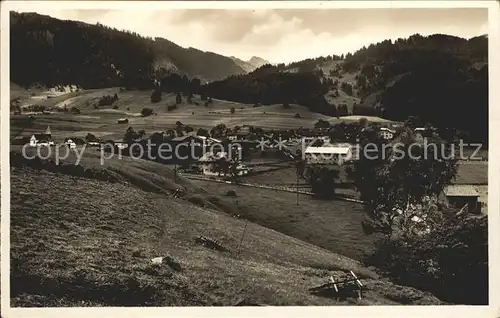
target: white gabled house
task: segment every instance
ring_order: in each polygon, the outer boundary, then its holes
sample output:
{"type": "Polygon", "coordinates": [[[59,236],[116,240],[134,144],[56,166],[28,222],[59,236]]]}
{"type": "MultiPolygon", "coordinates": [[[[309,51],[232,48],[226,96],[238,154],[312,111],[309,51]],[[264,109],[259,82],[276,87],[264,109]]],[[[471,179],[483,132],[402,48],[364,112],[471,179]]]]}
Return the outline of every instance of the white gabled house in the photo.
{"type": "Polygon", "coordinates": [[[386,127],[381,127],[379,131],[380,136],[385,140],[391,140],[394,138],[396,131],[386,127]]]}
{"type": "Polygon", "coordinates": [[[328,164],[341,165],[348,161],[352,159],[352,151],[350,146],[338,146],[336,147],[307,147],[304,153],[304,158],[307,164],[328,164]]]}

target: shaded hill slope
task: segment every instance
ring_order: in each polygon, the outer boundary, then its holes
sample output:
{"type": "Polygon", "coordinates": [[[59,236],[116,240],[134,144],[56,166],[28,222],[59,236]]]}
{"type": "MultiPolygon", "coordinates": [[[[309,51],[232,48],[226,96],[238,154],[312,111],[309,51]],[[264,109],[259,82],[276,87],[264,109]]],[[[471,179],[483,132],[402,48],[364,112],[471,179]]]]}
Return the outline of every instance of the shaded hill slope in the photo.
{"type": "Polygon", "coordinates": [[[438,127],[456,128],[469,133],[471,140],[487,142],[488,127],[488,41],[487,36],[476,37],[469,40],[457,37],[439,34],[424,37],[416,34],[405,39],[389,40],[370,45],[344,57],[332,56],[310,59],[289,64],[265,65],[249,74],[235,75],[223,80],[210,83],[204,87],[208,95],[239,102],[268,104],[285,103],[296,103],[306,106],[312,111],[335,116],[357,115],[380,116],[390,120],[402,121],[411,116],[415,116],[438,127]]]}
{"type": "Polygon", "coordinates": [[[114,86],[130,86],[148,88],[152,85],[151,78],[159,71],[173,71],[191,77],[197,77],[206,81],[221,79],[227,76],[246,72],[230,58],[210,52],[205,52],[191,48],[184,48],[162,38],[147,38],[134,33],[121,31],[98,24],[94,25],[73,21],[64,21],[33,13],[21,13],[11,12],[10,18],[11,46],[11,79],[14,83],[25,86],[35,83],[41,83],[48,86],[59,84],[76,84],[86,88],[98,88],[114,86]]]}
{"type": "Polygon", "coordinates": [[[248,223],[244,241],[238,255],[238,246],[244,226],[244,221],[214,211],[200,208],[188,203],[119,183],[113,183],[20,167],[12,169],[11,178],[12,200],[11,225],[11,274],[13,306],[128,306],[231,305],[242,298],[251,303],[274,305],[335,305],[334,299],[310,295],[308,288],[324,282],[326,276],[331,274],[340,275],[351,268],[364,280],[367,287],[363,300],[351,300],[342,303],[365,304],[395,304],[400,303],[439,304],[439,301],[425,293],[386,282],[354,261],[254,224],[248,223]],[[196,244],[195,239],[199,234],[220,240],[228,252],[215,251],[196,244]],[[152,265],[150,259],[159,256],[165,257],[162,265],[152,265]]]}

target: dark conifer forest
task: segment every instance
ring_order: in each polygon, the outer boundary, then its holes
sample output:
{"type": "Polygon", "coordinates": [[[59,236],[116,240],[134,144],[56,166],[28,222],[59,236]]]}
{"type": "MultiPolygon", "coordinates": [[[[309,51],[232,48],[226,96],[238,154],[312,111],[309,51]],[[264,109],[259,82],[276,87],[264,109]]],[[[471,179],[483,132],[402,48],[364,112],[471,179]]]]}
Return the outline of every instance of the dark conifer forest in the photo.
{"type": "Polygon", "coordinates": [[[388,40],[362,48],[354,53],[307,59],[289,64],[264,65],[248,74],[229,57],[190,48],[183,48],[165,39],[143,37],[134,33],[121,31],[98,24],[94,25],[72,21],[64,21],[32,13],[20,13],[11,12],[11,81],[25,87],[35,84],[50,86],[61,84],[76,84],[83,88],[96,88],[122,86],[131,89],[153,89],[155,80],[160,80],[162,91],[181,92],[252,104],[297,104],[306,106],[312,111],[334,116],[349,115],[345,105],[334,105],[324,98],[328,92],[341,90],[361,100],[360,104],[354,106],[355,110],[365,109],[387,119],[401,121],[413,116],[438,127],[456,128],[465,131],[471,140],[487,143],[488,123],[488,38],[484,36],[467,39],[439,34],[428,36],[415,35],[395,41],[388,40]],[[337,82],[345,74],[356,74],[355,83],[351,84],[337,82]],[[329,61],[339,62],[327,75],[319,66],[329,61]]]}

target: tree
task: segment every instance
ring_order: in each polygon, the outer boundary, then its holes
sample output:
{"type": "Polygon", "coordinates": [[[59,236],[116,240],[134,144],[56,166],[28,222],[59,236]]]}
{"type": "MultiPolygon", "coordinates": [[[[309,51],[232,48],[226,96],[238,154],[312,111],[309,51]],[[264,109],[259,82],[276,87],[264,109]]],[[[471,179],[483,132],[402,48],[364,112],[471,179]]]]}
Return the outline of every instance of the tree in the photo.
{"type": "Polygon", "coordinates": [[[153,114],[153,110],[150,108],[143,108],[141,112],[141,115],[144,117],[151,116],[153,114]]]}
{"type": "Polygon", "coordinates": [[[301,150],[299,149],[297,149],[296,156],[298,158],[296,161],[296,173],[298,177],[302,177],[304,176],[305,168],[305,162],[301,157],[301,150]]]}
{"type": "Polygon", "coordinates": [[[314,127],[318,129],[328,129],[330,127],[330,123],[326,120],[320,119],[315,123],[314,127]]]}
{"type": "Polygon", "coordinates": [[[230,113],[233,114],[235,113],[235,108],[233,107],[230,108],[230,113]]]}
{"type": "Polygon", "coordinates": [[[310,167],[309,170],[308,177],[312,192],[314,193],[317,198],[324,199],[332,199],[335,195],[335,179],[338,175],[338,171],[333,170],[325,167],[310,167]]]}
{"type": "Polygon", "coordinates": [[[191,91],[194,93],[199,93],[201,84],[201,80],[197,78],[193,78],[191,81],[191,91]]]}
{"type": "Polygon", "coordinates": [[[219,177],[222,173],[225,177],[229,172],[229,169],[230,165],[229,161],[224,157],[219,157],[221,158],[217,158],[214,162],[214,168],[216,172],[217,172],[219,177]]]}
{"type": "Polygon", "coordinates": [[[157,89],[154,89],[151,95],[151,101],[152,103],[156,103],[160,101],[161,101],[162,97],[161,94],[162,96],[161,90],[157,89]]]}
{"type": "Polygon", "coordinates": [[[363,117],[359,119],[358,122],[361,127],[365,128],[367,126],[368,122],[368,120],[364,117],[363,117]]]}
{"type": "Polygon", "coordinates": [[[159,145],[164,141],[164,138],[163,133],[158,132],[154,132],[149,138],[150,139],[152,144],[159,145]]]}
{"type": "Polygon", "coordinates": [[[96,142],[98,141],[97,137],[93,134],[91,133],[87,133],[86,137],[85,138],[86,141],[89,142],[96,142]]]}
{"type": "Polygon", "coordinates": [[[197,132],[198,137],[199,136],[202,136],[209,137],[209,133],[208,130],[207,130],[203,128],[199,128],[197,132]]]}
{"type": "MultiPolygon", "coordinates": [[[[368,129],[361,134],[361,149],[365,150],[360,156],[359,160],[355,162],[352,174],[356,188],[360,193],[361,199],[367,202],[367,219],[364,224],[365,228],[372,227],[374,231],[384,233],[391,236],[396,232],[401,230],[399,219],[413,217],[412,207],[420,204],[425,200],[438,196],[444,188],[455,176],[457,169],[456,160],[452,159],[448,160],[442,158],[441,149],[431,146],[424,149],[423,145],[416,145],[410,129],[408,128],[387,147],[374,130],[368,129]],[[371,149],[378,149],[368,153],[368,143],[371,149]]],[[[433,136],[428,142],[441,147],[447,147],[438,136],[433,136]]]]}
{"type": "Polygon", "coordinates": [[[178,91],[176,94],[176,104],[178,104],[182,103],[182,97],[180,93],[178,91]]]}
{"type": "Polygon", "coordinates": [[[347,94],[351,96],[353,95],[353,88],[351,84],[344,82],[341,85],[341,89],[347,94]]]}
{"type": "Polygon", "coordinates": [[[129,127],[126,131],[123,138],[124,142],[128,144],[128,145],[132,144],[141,137],[139,133],[135,131],[132,127],[129,127]]]}
{"type": "Polygon", "coordinates": [[[238,172],[238,168],[239,164],[237,161],[231,161],[229,164],[228,170],[231,180],[236,181],[238,180],[238,176],[239,176],[238,172]]]}
{"type": "Polygon", "coordinates": [[[210,134],[212,137],[217,138],[223,137],[226,133],[227,131],[227,127],[223,124],[219,124],[217,125],[211,129],[210,134]]]}
{"type": "Polygon", "coordinates": [[[476,218],[450,210],[437,211],[427,208],[426,214],[435,216],[432,223],[426,222],[428,230],[423,233],[393,239],[387,238],[380,240],[376,245],[375,252],[366,259],[366,263],[376,266],[386,272],[394,279],[406,285],[430,292],[445,301],[458,304],[481,305],[488,305],[488,241],[487,216],[476,218]]]}

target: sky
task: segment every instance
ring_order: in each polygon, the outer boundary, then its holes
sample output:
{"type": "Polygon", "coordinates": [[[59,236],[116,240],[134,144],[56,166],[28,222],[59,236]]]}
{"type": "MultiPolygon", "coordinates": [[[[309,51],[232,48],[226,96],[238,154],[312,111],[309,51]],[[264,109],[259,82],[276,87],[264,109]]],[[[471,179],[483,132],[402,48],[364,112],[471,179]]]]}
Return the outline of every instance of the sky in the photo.
{"type": "Polygon", "coordinates": [[[344,54],[386,39],[404,38],[416,33],[423,35],[439,33],[469,38],[487,33],[488,23],[488,9],[475,8],[417,9],[398,8],[394,9],[292,9],[240,10],[204,9],[137,10],[57,10],[53,8],[36,12],[60,19],[75,20],[95,24],[96,22],[122,30],[130,30],[149,37],[163,37],[179,45],[236,57],[246,60],[253,56],[261,57],[273,63],[284,63],[333,54],[344,54]]]}

